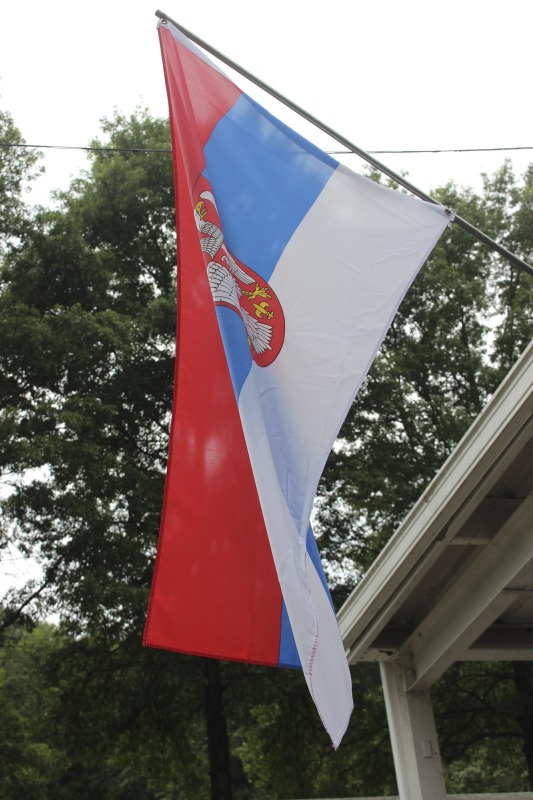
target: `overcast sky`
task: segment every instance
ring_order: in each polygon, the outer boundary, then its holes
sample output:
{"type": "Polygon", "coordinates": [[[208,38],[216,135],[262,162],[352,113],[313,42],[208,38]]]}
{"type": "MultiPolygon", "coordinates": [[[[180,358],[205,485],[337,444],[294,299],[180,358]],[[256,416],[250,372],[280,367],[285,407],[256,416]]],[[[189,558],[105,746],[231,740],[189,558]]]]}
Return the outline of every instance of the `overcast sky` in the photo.
{"type": "MultiPolygon", "coordinates": [[[[304,0],[271,0],[263,4],[234,0],[179,3],[175,0],[165,0],[160,9],[365,150],[496,148],[533,146],[531,87],[531,45],[533,5],[523,0],[451,0],[445,4],[423,0],[320,3],[304,0]]],[[[99,120],[116,110],[129,115],[140,104],[159,117],[168,113],[156,26],[156,3],[145,0],[93,0],[89,4],[60,0],[27,0],[19,4],[5,1],[0,10],[0,105],[12,114],[27,143],[39,145],[85,145],[100,132],[99,120]]],[[[520,152],[376,156],[396,171],[407,170],[410,181],[426,192],[450,179],[463,186],[480,187],[480,172],[493,172],[510,156],[519,175],[533,159],[533,150],[520,152]]],[[[46,174],[31,198],[46,203],[51,188],[64,188],[86,163],[83,153],[46,150],[46,174]]],[[[249,93],[325,149],[339,147],[295,120],[256,89],[249,93]]],[[[356,156],[341,159],[359,172],[363,166],[356,156]]],[[[236,79],[248,91],[243,79],[236,79]]]]}

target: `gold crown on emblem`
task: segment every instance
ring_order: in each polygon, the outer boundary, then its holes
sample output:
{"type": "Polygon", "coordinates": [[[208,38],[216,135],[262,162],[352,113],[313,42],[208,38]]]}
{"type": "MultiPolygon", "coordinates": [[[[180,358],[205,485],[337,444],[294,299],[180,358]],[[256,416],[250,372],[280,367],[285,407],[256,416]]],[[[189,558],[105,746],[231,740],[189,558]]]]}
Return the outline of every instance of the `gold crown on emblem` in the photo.
{"type": "Polygon", "coordinates": [[[205,205],[204,201],[200,200],[197,204],[195,208],[195,209],[201,220],[205,219],[204,218],[207,214],[207,209],[205,205]]]}

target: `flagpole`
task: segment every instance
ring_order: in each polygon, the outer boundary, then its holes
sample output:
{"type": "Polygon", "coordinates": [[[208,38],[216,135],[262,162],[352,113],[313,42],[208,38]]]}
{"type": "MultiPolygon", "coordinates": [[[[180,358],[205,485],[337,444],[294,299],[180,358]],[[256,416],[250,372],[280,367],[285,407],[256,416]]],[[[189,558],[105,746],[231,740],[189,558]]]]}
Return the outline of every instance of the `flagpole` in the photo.
{"type": "MultiPolygon", "coordinates": [[[[437,200],[416,187],[399,174],[395,172],[337,132],[300,107],[244,68],[229,58],[158,9],[154,14],[163,21],[168,21],[192,41],[213,56],[237,72],[332,138],[413,194],[423,200],[442,206],[437,200]]],[[[512,264],[533,276],[533,267],[458,215],[456,215],[453,221],[484,244],[504,257],[512,264]]],[[[449,211],[451,217],[453,212],[449,211]]]]}

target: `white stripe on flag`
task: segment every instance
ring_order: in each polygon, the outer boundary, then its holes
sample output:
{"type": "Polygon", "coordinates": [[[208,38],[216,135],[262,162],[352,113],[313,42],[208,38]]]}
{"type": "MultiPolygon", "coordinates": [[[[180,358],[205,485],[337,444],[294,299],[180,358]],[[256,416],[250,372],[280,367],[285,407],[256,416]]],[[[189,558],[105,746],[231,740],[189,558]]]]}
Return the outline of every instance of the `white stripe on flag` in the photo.
{"type": "Polygon", "coordinates": [[[240,392],[239,405],[245,436],[275,564],[304,673],[325,726],[335,744],[341,740],[352,708],[350,676],[334,612],[321,582],[306,554],[305,541],[314,494],[326,459],[345,416],[404,295],[448,221],[442,208],[384,188],[339,166],[294,233],[273,272],[270,283],[281,303],[286,321],[285,341],[277,359],[265,369],[254,364],[240,392]]]}

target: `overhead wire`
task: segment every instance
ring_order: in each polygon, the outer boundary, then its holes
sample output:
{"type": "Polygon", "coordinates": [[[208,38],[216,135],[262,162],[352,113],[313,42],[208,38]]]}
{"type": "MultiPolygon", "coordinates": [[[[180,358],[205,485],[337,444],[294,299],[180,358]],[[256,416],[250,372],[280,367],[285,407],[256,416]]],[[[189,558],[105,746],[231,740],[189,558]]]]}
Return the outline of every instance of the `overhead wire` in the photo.
{"type": "MultiPolygon", "coordinates": [[[[475,148],[461,150],[389,151],[362,151],[354,145],[352,149],[340,151],[331,151],[330,154],[356,154],[386,174],[415,195],[430,202],[438,202],[422,192],[396,173],[383,165],[370,154],[385,153],[393,154],[398,153],[427,153],[431,154],[457,152],[482,152],[524,150],[532,150],[533,148],[528,146],[505,148],[475,148]]],[[[135,148],[122,148],[87,146],[53,145],[31,145],[24,143],[0,143],[0,147],[65,150],[80,150],[88,152],[104,152],[143,153],[147,154],[156,153],[172,154],[170,149],[135,148]]],[[[454,218],[455,223],[477,238],[492,249],[505,257],[511,263],[533,276],[533,267],[471,224],[456,214],[454,218]]],[[[322,127],[323,132],[329,133],[342,144],[347,143],[345,139],[334,132],[322,127]]]]}
{"type": "MultiPolygon", "coordinates": [[[[168,153],[172,152],[170,148],[161,149],[153,148],[126,148],[87,146],[10,143],[0,143],[0,147],[9,148],[76,150],[94,152],[168,153]]],[[[391,150],[372,150],[366,151],[372,154],[433,154],[487,152],[518,151],[533,150],[533,146],[513,146],[511,147],[495,147],[436,149],[413,149],[391,150]]],[[[353,151],[347,150],[329,150],[325,152],[330,155],[354,155],[353,151]]]]}

